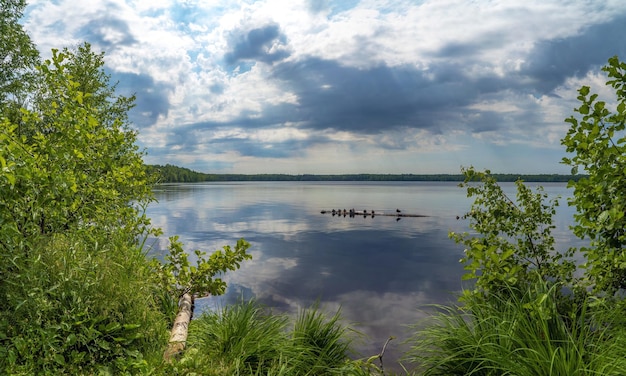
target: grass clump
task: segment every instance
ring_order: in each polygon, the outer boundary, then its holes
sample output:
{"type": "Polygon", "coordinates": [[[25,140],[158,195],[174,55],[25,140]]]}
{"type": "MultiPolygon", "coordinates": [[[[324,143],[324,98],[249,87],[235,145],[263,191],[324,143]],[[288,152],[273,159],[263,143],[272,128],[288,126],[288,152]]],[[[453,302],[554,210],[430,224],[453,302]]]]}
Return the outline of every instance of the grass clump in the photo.
{"type": "Polygon", "coordinates": [[[605,314],[611,311],[594,305],[590,297],[569,306],[574,307],[564,314],[562,301],[570,298],[561,296],[558,285],[538,279],[525,290],[510,286],[502,293],[486,297],[475,294],[466,295],[465,305],[453,307],[436,307],[441,310],[413,336],[411,350],[407,355],[408,361],[418,365],[423,375],[621,375],[626,374],[626,359],[623,355],[623,350],[626,346],[626,333],[621,325],[616,325],[619,317],[605,314]]]}
{"type": "Polygon", "coordinates": [[[338,312],[329,318],[326,318],[315,306],[313,309],[303,310],[298,315],[291,337],[291,341],[296,351],[295,358],[299,368],[311,370],[312,374],[316,374],[326,370],[339,368],[345,363],[347,355],[351,354],[350,342],[344,339],[347,337],[347,329],[340,325],[340,313],[338,312]]]}
{"type": "Polygon", "coordinates": [[[349,355],[353,354],[351,336],[347,334],[349,329],[340,323],[341,317],[339,312],[329,317],[322,313],[317,306],[301,310],[291,328],[289,317],[285,314],[272,313],[253,300],[225,307],[220,310],[206,312],[191,321],[188,342],[188,350],[180,360],[170,365],[166,371],[172,374],[233,375],[293,375],[364,374],[358,362],[351,360],[349,355]]]}

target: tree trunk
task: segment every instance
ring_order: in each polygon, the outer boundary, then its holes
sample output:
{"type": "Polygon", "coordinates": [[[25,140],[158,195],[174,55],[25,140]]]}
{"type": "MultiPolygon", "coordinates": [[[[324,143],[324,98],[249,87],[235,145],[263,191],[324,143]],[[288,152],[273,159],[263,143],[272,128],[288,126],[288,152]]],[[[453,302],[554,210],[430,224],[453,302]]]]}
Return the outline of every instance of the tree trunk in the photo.
{"type": "Polygon", "coordinates": [[[193,300],[191,294],[185,293],[179,302],[179,310],[173,325],[170,336],[167,349],[165,351],[163,356],[165,361],[169,362],[183,351],[185,347],[188,333],[188,328],[193,312],[193,300]]]}

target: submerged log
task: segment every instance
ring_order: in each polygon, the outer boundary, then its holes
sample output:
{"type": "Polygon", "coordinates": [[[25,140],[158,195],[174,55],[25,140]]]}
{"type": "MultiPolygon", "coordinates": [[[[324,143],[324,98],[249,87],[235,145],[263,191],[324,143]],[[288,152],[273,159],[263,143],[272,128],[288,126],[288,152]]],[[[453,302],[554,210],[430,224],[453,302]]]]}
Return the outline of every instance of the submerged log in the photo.
{"type": "Polygon", "coordinates": [[[182,353],[185,347],[188,333],[188,328],[193,312],[193,301],[192,296],[188,293],[184,294],[179,302],[179,310],[171,330],[168,346],[164,353],[163,357],[166,362],[171,362],[174,357],[182,353]]]}
{"type": "Polygon", "coordinates": [[[334,209],[332,210],[321,210],[320,213],[323,214],[328,214],[346,217],[346,216],[353,217],[359,216],[368,217],[382,216],[395,217],[428,217],[427,215],[415,214],[403,213],[398,209],[394,212],[388,213],[390,212],[376,211],[368,211],[366,210],[360,211],[352,209],[346,212],[344,209],[343,211],[334,209]]]}

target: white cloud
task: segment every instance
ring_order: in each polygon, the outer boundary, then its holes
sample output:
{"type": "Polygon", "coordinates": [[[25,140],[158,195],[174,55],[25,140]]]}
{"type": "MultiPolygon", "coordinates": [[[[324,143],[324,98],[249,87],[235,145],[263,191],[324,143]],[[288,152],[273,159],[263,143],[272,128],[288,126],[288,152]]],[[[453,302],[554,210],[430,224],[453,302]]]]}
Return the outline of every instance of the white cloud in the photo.
{"type": "MultiPolygon", "coordinates": [[[[587,51],[588,63],[563,55],[561,61],[548,53],[563,40],[617,53],[624,47],[589,31],[595,26],[610,23],[625,16],[626,6],[622,1],[573,2],[562,0],[517,2],[489,0],[469,2],[461,0],[387,1],[364,0],[350,7],[339,1],[330,1],[315,10],[309,1],[147,1],[101,0],[80,3],[64,0],[53,2],[37,0],[28,5],[24,25],[46,57],[50,48],[76,45],[85,39],[106,51],[107,68],[114,73],[131,73],[150,80],[129,82],[129,90],[136,86],[138,95],[151,94],[136,110],[145,119],[140,136],[141,144],[154,152],[150,158],[176,161],[203,170],[202,165],[214,159],[233,167],[233,173],[285,168],[285,172],[362,172],[365,166],[379,172],[405,168],[409,171],[430,171],[420,160],[434,161],[444,152],[476,154],[481,152],[470,147],[471,139],[496,145],[521,144],[553,150],[557,146],[563,118],[571,114],[573,86],[586,82],[600,83],[605,79],[596,71],[606,52],[587,51]],[[249,40],[251,50],[229,66],[224,57],[233,51],[236,41],[255,28],[259,30],[274,24],[278,35],[270,41],[249,40]],[[208,143],[228,134],[248,143],[248,154],[241,153],[234,143],[212,154],[208,143]],[[299,149],[269,158],[260,153],[300,141],[299,149]],[[379,132],[370,125],[351,124],[344,117],[358,114],[379,125],[379,132]],[[383,86],[374,77],[385,73],[398,80],[395,85],[383,86]],[[379,103],[395,103],[403,104],[397,108],[374,108],[379,103]],[[277,56],[276,60],[260,60],[259,53],[277,56]],[[413,112],[411,116],[394,118],[400,111],[413,112]],[[194,139],[194,150],[182,142],[194,139]],[[359,99],[372,102],[361,109],[359,99]],[[546,80],[553,71],[554,84],[546,80]],[[257,50],[256,42],[268,43],[257,50]],[[372,118],[362,114],[372,110],[372,118]]],[[[450,168],[442,161],[441,169],[450,168]]]]}

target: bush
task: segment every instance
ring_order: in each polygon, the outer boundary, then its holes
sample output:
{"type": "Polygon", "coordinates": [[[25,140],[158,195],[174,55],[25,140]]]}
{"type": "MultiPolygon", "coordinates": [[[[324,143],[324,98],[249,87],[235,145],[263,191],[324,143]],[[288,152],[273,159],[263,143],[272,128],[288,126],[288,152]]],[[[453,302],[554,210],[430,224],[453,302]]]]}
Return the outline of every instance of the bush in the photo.
{"type": "Polygon", "coordinates": [[[38,252],[37,257],[15,258],[14,269],[10,279],[3,284],[1,309],[0,368],[9,374],[76,374],[91,373],[101,369],[117,374],[123,371],[137,371],[147,368],[147,359],[159,358],[167,338],[166,318],[159,310],[153,295],[154,290],[144,256],[137,248],[128,250],[126,240],[114,232],[88,243],[82,234],[58,234],[38,240],[34,247],[38,252]]]}
{"type": "Polygon", "coordinates": [[[626,359],[623,354],[626,337],[626,326],[622,313],[626,304],[624,292],[626,288],[626,214],[623,193],[626,186],[624,167],[626,160],[626,65],[614,56],[604,68],[616,96],[615,113],[586,86],[578,90],[581,104],[575,111],[582,115],[580,119],[573,116],[565,120],[571,126],[562,143],[573,156],[562,161],[572,166],[573,176],[582,168],[586,176],[568,184],[574,188],[574,198],[568,203],[576,208],[574,234],[591,242],[589,246],[560,253],[555,250],[551,231],[556,202],[543,203],[547,196],[540,190],[533,194],[520,180],[516,200],[506,197],[489,172],[478,173],[471,168],[465,170],[468,196],[476,197],[471,211],[465,215],[475,233],[451,234],[454,239],[468,247],[462,260],[468,273],[463,278],[476,280],[475,289],[463,291],[461,299],[465,306],[451,308],[439,307],[444,311],[435,317],[435,322],[414,335],[410,360],[421,364],[425,374],[438,375],[472,374],[481,375],[585,375],[589,374],[616,375],[626,374],[626,359]],[[574,273],[579,266],[572,261],[575,252],[584,257],[581,273],[574,273]],[[561,295],[561,289],[573,291],[573,295],[561,295]]]}

